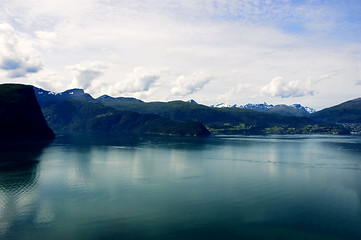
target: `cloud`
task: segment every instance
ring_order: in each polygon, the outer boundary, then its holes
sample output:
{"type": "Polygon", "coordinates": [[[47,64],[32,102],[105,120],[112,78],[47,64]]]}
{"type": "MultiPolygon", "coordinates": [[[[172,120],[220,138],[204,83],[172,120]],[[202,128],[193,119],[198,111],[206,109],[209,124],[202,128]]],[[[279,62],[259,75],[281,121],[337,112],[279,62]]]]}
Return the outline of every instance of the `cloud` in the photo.
{"type": "Polygon", "coordinates": [[[40,47],[45,49],[49,48],[54,47],[58,40],[58,38],[57,33],[53,32],[43,31],[36,31],[35,34],[38,39],[38,42],[37,42],[40,47]]]}
{"type": "Polygon", "coordinates": [[[356,85],[360,85],[361,87],[361,80],[357,80],[356,83],[356,85]]]}
{"type": "Polygon", "coordinates": [[[5,71],[9,78],[15,78],[24,77],[30,73],[35,73],[41,70],[43,66],[39,58],[36,54],[32,46],[31,42],[23,36],[20,36],[17,34],[12,26],[6,23],[0,23],[0,70],[5,71]]]}
{"type": "MultiPolygon", "coordinates": [[[[359,16],[361,4],[354,4],[354,0],[336,1],[316,1],[262,0],[258,1],[234,0],[184,0],[180,1],[166,0],[137,1],[131,0],[53,1],[43,0],[4,0],[0,6],[0,21],[6,21],[13,26],[18,40],[24,40],[15,49],[32,57],[35,66],[32,71],[39,71],[40,61],[45,64],[42,70],[35,74],[26,72],[21,60],[3,53],[7,46],[0,45],[0,62],[4,69],[0,69],[0,79],[5,82],[14,81],[25,82],[50,69],[60,74],[65,89],[77,83],[78,87],[87,86],[92,94],[112,94],[116,95],[125,93],[129,96],[146,96],[148,101],[156,101],[174,98],[179,99],[193,93],[192,98],[205,104],[215,104],[219,95],[231,103],[264,102],[264,95],[271,96],[270,89],[264,91],[263,96],[259,94],[262,87],[269,83],[273,76],[282,76],[285,80],[306,79],[310,76],[320,76],[336,69],[341,70],[337,75],[326,76],[317,86],[319,91],[312,98],[308,97],[313,88],[308,88],[301,80],[292,87],[287,83],[283,83],[284,90],[273,91],[273,95],[287,95],[285,91],[295,90],[291,95],[301,95],[306,93],[305,97],[296,99],[301,103],[316,104],[318,108],[326,106],[326,102],[336,103],[336,97],[328,98],[337,95],[339,101],[359,94],[359,85],[355,86],[355,80],[360,79],[360,34],[361,24],[359,16]],[[64,67],[90,60],[100,60],[113,63],[117,66],[101,69],[91,67],[74,69],[69,72],[64,67]],[[195,69],[201,69],[212,77],[212,81],[203,86],[202,81],[190,83],[186,80],[195,69]],[[238,83],[253,85],[239,93],[238,83]],[[143,76],[131,71],[137,66],[142,66],[143,76]],[[149,69],[169,68],[169,75],[149,69]],[[236,75],[228,74],[231,70],[238,70],[236,75]],[[9,78],[13,76],[26,76],[18,79],[9,78]]],[[[293,101],[291,97],[282,99],[270,97],[267,101],[274,103],[293,101]]],[[[0,43],[5,40],[1,32],[0,43]]],[[[55,80],[55,73],[48,76],[55,80]]],[[[51,87],[51,81],[46,81],[51,87]]],[[[312,81],[313,87],[317,83],[312,81]]]]}
{"type": "Polygon", "coordinates": [[[175,86],[171,89],[171,93],[174,95],[185,96],[197,92],[203,88],[211,79],[212,78],[208,75],[202,72],[195,72],[190,75],[186,76],[182,75],[177,78],[176,81],[175,86]]]}
{"type": "Polygon", "coordinates": [[[291,97],[301,97],[309,95],[314,95],[315,91],[312,87],[312,83],[311,79],[306,80],[308,81],[303,82],[297,81],[286,81],[281,77],[276,77],[272,79],[270,83],[265,86],[261,89],[261,94],[265,96],[272,97],[290,98],[291,97]]]}
{"type": "Polygon", "coordinates": [[[137,93],[150,91],[160,77],[160,73],[156,71],[148,70],[145,69],[140,67],[138,67],[134,69],[132,73],[127,75],[125,79],[123,80],[118,81],[113,87],[112,85],[110,90],[111,94],[133,93],[137,93]]]}
{"type": "Polygon", "coordinates": [[[31,84],[37,87],[43,88],[43,89],[57,92],[61,92],[65,90],[66,88],[65,84],[64,83],[64,78],[62,74],[56,71],[49,69],[45,69],[41,71],[35,74],[34,74],[28,78],[30,80],[29,84],[31,84]]]}
{"type": "Polygon", "coordinates": [[[104,62],[94,61],[92,62],[84,62],[79,64],[67,66],[66,69],[72,73],[73,79],[72,86],[85,89],[85,90],[91,87],[93,81],[104,75],[104,73],[108,66],[108,64],[104,62]]]}
{"type": "Polygon", "coordinates": [[[227,92],[217,97],[217,99],[224,100],[222,99],[227,100],[232,99],[236,97],[242,92],[253,87],[253,85],[251,84],[245,84],[241,83],[227,91],[227,92]]]}

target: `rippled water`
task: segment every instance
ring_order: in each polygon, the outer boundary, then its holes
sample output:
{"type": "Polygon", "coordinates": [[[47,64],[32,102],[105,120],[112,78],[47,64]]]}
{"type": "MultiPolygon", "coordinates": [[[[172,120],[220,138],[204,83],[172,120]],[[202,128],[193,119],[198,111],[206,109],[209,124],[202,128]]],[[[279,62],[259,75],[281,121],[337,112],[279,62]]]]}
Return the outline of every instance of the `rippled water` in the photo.
{"type": "Polygon", "coordinates": [[[47,146],[17,146],[11,149],[0,149],[0,239],[239,239],[361,239],[361,136],[221,136],[206,138],[148,138],[63,134],[47,146]]]}

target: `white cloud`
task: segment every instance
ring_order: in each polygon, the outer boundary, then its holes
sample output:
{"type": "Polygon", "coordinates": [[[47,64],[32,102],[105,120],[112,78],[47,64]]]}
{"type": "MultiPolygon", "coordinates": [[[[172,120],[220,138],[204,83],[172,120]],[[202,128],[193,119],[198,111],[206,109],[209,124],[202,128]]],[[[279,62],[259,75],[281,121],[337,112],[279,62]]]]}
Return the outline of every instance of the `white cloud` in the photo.
{"type": "Polygon", "coordinates": [[[313,95],[315,92],[314,88],[313,90],[312,80],[310,79],[304,82],[301,82],[297,80],[291,81],[287,81],[285,80],[281,77],[276,77],[272,79],[270,83],[263,87],[261,90],[262,95],[266,96],[275,97],[287,98],[294,97],[301,97],[309,95],[313,95]]]}
{"type": "Polygon", "coordinates": [[[238,99],[237,98],[237,96],[246,90],[247,90],[253,87],[253,85],[251,84],[245,84],[241,83],[227,91],[225,94],[220,95],[217,99],[224,100],[238,99]]]}
{"type": "Polygon", "coordinates": [[[186,76],[182,75],[177,78],[176,81],[175,86],[171,89],[171,93],[174,95],[182,96],[186,96],[199,91],[200,90],[212,79],[209,75],[202,72],[195,72],[190,75],[186,76]]]}
{"type": "Polygon", "coordinates": [[[31,84],[37,87],[39,87],[46,90],[49,90],[57,92],[61,92],[65,90],[69,86],[66,86],[66,84],[64,80],[64,76],[59,72],[49,69],[45,69],[29,77],[29,84],[31,84]]]}
{"type": "Polygon", "coordinates": [[[138,67],[134,69],[132,73],[127,75],[125,79],[117,81],[117,83],[112,86],[110,86],[110,92],[115,95],[117,95],[125,93],[137,93],[146,92],[150,91],[160,77],[160,73],[156,71],[152,70],[148,70],[140,67],[138,67]]]}
{"type": "Polygon", "coordinates": [[[88,90],[91,86],[93,81],[104,75],[104,73],[108,66],[108,64],[104,62],[95,61],[91,62],[83,62],[79,64],[67,66],[66,69],[72,73],[73,77],[72,87],[82,88],[86,90],[88,90]]]}
{"type": "MultiPolygon", "coordinates": [[[[302,95],[297,101],[326,106],[341,100],[359,96],[359,85],[355,86],[355,81],[360,78],[360,19],[356,17],[361,10],[361,5],[346,0],[329,2],[315,1],[262,0],[258,1],[234,0],[184,0],[180,1],[164,0],[135,1],[91,0],[72,1],[68,0],[3,0],[0,5],[0,20],[12,24],[15,35],[25,43],[17,44],[16,48],[23,60],[12,57],[8,57],[11,61],[2,61],[4,69],[0,69],[1,81],[11,81],[28,82],[30,78],[36,84],[40,84],[40,80],[36,81],[36,76],[40,76],[44,84],[56,88],[61,86],[53,84],[45,78],[56,79],[55,74],[59,74],[64,90],[71,87],[87,87],[89,92],[96,95],[108,94],[146,97],[148,101],[183,98],[192,93],[195,100],[210,105],[227,98],[232,103],[244,104],[250,101],[261,102],[265,101],[276,104],[280,101],[293,101],[292,97],[280,99],[278,95],[287,96],[286,91],[293,96],[302,95]],[[259,90],[274,76],[282,76],[286,79],[306,79],[310,76],[320,76],[335,70],[339,71],[337,75],[330,75],[317,85],[318,93],[310,97],[313,87],[308,88],[303,82],[284,83],[276,91],[265,90],[266,95],[259,94],[259,90]],[[201,69],[212,77],[212,81],[191,81],[186,73],[191,73],[196,69],[201,69]],[[7,68],[16,67],[19,62],[34,62],[36,74],[27,74],[24,67],[19,68],[19,72],[7,68]],[[87,61],[94,62],[99,60],[117,65],[105,69],[92,66],[76,65],[87,61]],[[169,68],[169,75],[155,69],[169,68]],[[75,67],[69,71],[63,71],[67,65],[75,67]],[[241,91],[240,89],[248,84],[253,86],[241,91]],[[138,66],[143,69],[128,73],[138,66]],[[233,69],[238,71],[236,75],[229,74],[233,69]],[[15,80],[13,76],[22,76],[15,80]]],[[[0,48],[1,58],[9,56],[2,53],[5,48],[0,48]]]]}
{"type": "Polygon", "coordinates": [[[57,33],[53,32],[43,31],[36,31],[35,34],[37,37],[39,41],[38,40],[38,45],[42,48],[46,49],[54,47],[58,40],[57,33]]]}
{"type": "Polygon", "coordinates": [[[0,23],[0,70],[6,72],[9,78],[15,78],[24,77],[30,73],[36,73],[42,69],[42,64],[39,58],[36,54],[34,50],[30,41],[24,37],[17,34],[12,26],[6,23],[0,23]]]}

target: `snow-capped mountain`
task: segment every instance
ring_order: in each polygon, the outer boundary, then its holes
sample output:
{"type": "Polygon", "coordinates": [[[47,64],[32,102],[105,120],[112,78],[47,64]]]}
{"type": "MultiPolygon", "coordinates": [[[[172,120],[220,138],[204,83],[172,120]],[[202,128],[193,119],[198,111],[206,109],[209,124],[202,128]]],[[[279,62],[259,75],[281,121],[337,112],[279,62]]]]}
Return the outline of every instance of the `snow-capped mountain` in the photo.
{"type": "Polygon", "coordinates": [[[220,103],[215,105],[211,105],[210,107],[221,108],[240,108],[254,110],[254,111],[267,112],[275,113],[283,115],[292,116],[306,116],[311,113],[315,112],[315,109],[309,107],[305,107],[299,104],[287,105],[282,104],[278,105],[267,104],[266,102],[258,104],[253,104],[249,103],[245,105],[230,104],[220,103]]]}
{"type": "Polygon", "coordinates": [[[222,108],[229,108],[236,107],[234,108],[240,107],[239,105],[235,104],[232,105],[223,103],[218,103],[220,104],[212,105],[209,107],[222,108]]]}
{"type": "Polygon", "coordinates": [[[94,99],[89,94],[85,93],[83,89],[73,89],[67,90],[63,92],[58,93],[44,90],[44,89],[33,87],[36,96],[39,103],[41,107],[49,106],[47,105],[64,100],[69,99],[73,99],[85,101],[93,101],[94,99]]]}
{"type": "Polygon", "coordinates": [[[299,104],[294,104],[290,106],[293,107],[297,109],[305,110],[309,113],[312,113],[317,111],[313,108],[305,106],[303,106],[299,104]]]}
{"type": "Polygon", "coordinates": [[[48,95],[53,96],[73,97],[78,96],[90,95],[85,93],[83,89],[73,89],[67,90],[63,92],[58,93],[50,91],[47,91],[43,89],[35,87],[33,87],[34,91],[37,96],[44,96],[44,97],[48,95]]]}
{"type": "Polygon", "coordinates": [[[259,111],[266,111],[271,109],[274,108],[274,105],[268,105],[265,101],[264,103],[258,104],[253,104],[249,103],[245,105],[242,106],[241,104],[240,108],[242,108],[249,109],[259,111]]]}
{"type": "Polygon", "coordinates": [[[191,99],[191,100],[186,101],[189,103],[195,104],[198,104],[195,100],[191,99]]]}

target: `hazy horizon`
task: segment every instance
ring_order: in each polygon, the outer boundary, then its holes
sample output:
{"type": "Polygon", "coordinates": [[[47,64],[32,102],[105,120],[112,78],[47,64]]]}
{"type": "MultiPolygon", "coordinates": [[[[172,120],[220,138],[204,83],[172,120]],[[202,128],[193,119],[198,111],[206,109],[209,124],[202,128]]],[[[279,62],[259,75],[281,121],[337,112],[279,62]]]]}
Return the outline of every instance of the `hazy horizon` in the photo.
{"type": "Polygon", "coordinates": [[[91,0],[75,1],[66,0],[50,1],[40,0],[36,1],[0,0],[0,83],[11,82],[29,84],[48,90],[58,92],[73,88],[81,88],[95,97],[106,94],[116,97],[133,97],[147,101],[194,100],[201,104],[210,105],[220,103],[244,105],[248,103],[289,104],[298,103],[319,110],[361,96],[361,63],[360,59],[361,25],[361,4],[360,0],[334,1],[239,1],[235,0],[193,1],[189,0],[179,1],[162,0],[134,1],[91,0]]]}

